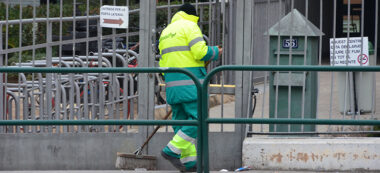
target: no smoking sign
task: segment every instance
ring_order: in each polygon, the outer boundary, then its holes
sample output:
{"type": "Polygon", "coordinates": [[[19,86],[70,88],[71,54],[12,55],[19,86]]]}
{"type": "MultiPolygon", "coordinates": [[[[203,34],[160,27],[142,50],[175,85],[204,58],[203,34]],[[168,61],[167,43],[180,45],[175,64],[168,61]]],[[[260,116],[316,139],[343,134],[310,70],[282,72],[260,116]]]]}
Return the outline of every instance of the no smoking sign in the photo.
{"type": "Polygon", "coordinates": [[[364,65],[366,65],[368,63],[368,59],[369,59],[367,55],[365,54],[360,54],[357,58],[358,63],[364,65]]]}

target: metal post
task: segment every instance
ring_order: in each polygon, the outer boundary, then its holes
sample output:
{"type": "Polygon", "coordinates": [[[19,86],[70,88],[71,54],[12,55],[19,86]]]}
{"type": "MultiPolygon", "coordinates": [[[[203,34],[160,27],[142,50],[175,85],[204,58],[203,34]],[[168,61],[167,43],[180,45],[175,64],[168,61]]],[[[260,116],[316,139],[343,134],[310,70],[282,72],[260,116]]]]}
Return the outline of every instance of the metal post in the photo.
{"type": "MultiPolygon", "coordinates": [[[[19,7],[19,39],[18,44],[19,42],[19,47],[22,47],[22,39],[23,35],[22,28],[23,30],[23,25],[22,21],[21,21],[23,17],[22,18],[22,13],[23,9],[21,4],[21,0],[19,2],[20,6],[19,7]]],[[[21,80],[21,74],[19,74],[18,79],[18,89],[21,96],[21,90],[20,86],[21,80]]],[[[19,62],[21,62],[22,54],[22,50],[19,50],[18,52],[19,62]]],[[[27,111],[26,105],[23,105],[23,115],[25,115],[27,114],[26,109],[27,111]]],[[[10,127],[10,132],[13,133],[13,127],[10,127]]],[[[12,103],[8,100],[6,101],[10,104],[12,103]]],[[[13,118],[9,113],[9,118],[10,116],[13,120],[13,118]]],[[[9,110],[7,111],[11,112],[13,111],[9,110]]],[[[19,117],[15,117],[16,120],[19,117]]],[[[23,97],[22,95],[21,97],[23,97]]],[[[9,108],[11,108],[10,106],[9,108]]]]}
{"type": "MultiPolygon", "coordinates": [[[[42,118],[45,119],[51,119],[52,113],[52,75],[53,74],[50,73],[46,74],[46,101],[46,108],[47,112],[45,112],[42,118]]],[[[52,22],[49,21],[49,9],[46,11],[48,12],[47,17],[48,17],[47,22],[47,43],[51,43],[52,41],[52,22]]],[[[50,45],[46,47],[46,66],[48,67],[52,67],[52,45],[51,47],[50,45]]],[[[48,132],[51,132],[52,130],[52,126],[48,126],[48,132]]]]}
{"type": "MultiPolygon", "coordinates": [[[[236,44],[235,51],[236,63],[237,65],[250,64],[252,55],[251,49],[252,47],[252,28],[251,28],[253,12],[253,2],[249,0],[243,1],[238,1],[236,5],[237,8],[235,21],[236,21],[236,33],[235,31],[236,37],[235,36],[236,44]]],[[[236,103],[235,110],[235,116],[240,117],[247,115],[247,111],[249,95],[249,88],[250,76],[249,72],[236,72],[236,79],[235,83],[236,87],[235,92],[236,103]]],[[[242,136],[240,142],[242,142],[244,138],[244,130],[246,129],[241,126],[236,125],[235,129],[238,134],[242,136]]],[[[237,146],[241,146],[240,144],[237,146]]]]}
{"type": "MultiPolygon", "coordinates": [[[[140,50],[139,67],[154,67],[154,62],[155,56],[153,48],[154,47],[156,30],[156,0],[148,0],[144,1],[140,1],[140,30],[139,35],[140,39],[140,50]]],[[[138,119],[148,119],[153,118],[154,114],[154,74],[139,74],[138,85],[138,90],[139,94],[138,101],[138,119]]],[[[149,131],[153,131],[151,125],[147,130],[142,127],[139,128],[139,132],[145,136],[148,136],[149,131]]],[[[146,151],[149,151],[149,145],[146,147],[146,151]]]]}
{"type": "MultiPolygon", "coordinates": [[[[89,78],[87,73],[85,73],[84,76],[84,83],[83,94],[84,92],[83,99],[83,112],[81,111],[80,119],[89,119],[89,113],[88,92],[88,88],[89,84],[88,79],[89,78]]],[[[86,3],[86,11],[87,15],[86,24],[86,38],[88,39],[89,37],[89,7],[89,0],[87,0],[86,3]]],[[[84,67],[88,67],[89,61],[88,62],[89,51],[89,47],[90,45],[88,40],[86,42],[86,65],[84,65],[84,67]]],[[[83,130],[87,132],[88,132],[88,126],[83,126],[83,130]]],[[[90,94],[93,95],[93,93],[90,94]]]]}
{"type": "MultiPolygon", "coordinates": [[[[5,90],[4,86],[3,77],[4,73],[0,73],[0,120],[4,120],[5,118],[5,107],[4,103],[5,95],[5,90]]],[[[3,42],[2,31],[3,25],[0,25],[0,52],[2,51],[3,47],[3,42]]],[[[4,62],[3,56],[4,55],[0,54],[0,67],[3,67],[3,60],[4,62]]],[[[3,132],[4,132],[4,126],[1,126],[0,129],[0,133],[3,132]]]]}
{"type": "MultiPolygon", "coordinates": [[[[95,99],[94,105],[92,106],[96,107],[95,110],[96,111],[92,114],[93,118],[92,116],[93,119],[98,118],[103,119],[104,117],[104,91],[101,89],[103,84],[103,75],[101,72],[99,75],[98,82],[98,86],[97,86],[95,91],[99,91],[99,93],[95,99]],[[97,103],[98,105],[98,106],[96,105],[97,103]]],[[[102,68],[102,54],[101,56],[102,50],[102,29],[100,26],[100,20],[99,18],[97,23],[98,37],[98,68],[102,68]]],[[[99,129],[102,131],[104,130],[104,126],[103,126],[99,129]]],[[[102,3],[102,1],[100,4],[101,7],[102,3]]]]}
{"type": "MultiPolygon", "coordinates": [[[[9,18],[9,0],[7,0],[6,3],[6,14],[5,21],[6,19],[5,26],[5,47],[4,47],[7,51],[9,44],[8,46],[9,39],[9,35],[8,37],[9,31],[9,26],[8,22],[9,18]]],[[[5,121],[6,117],[6,113],[5,109],[7,105],[6,97],[6,93],[5,95],[7,89],[6,85],[4,86],[3,84],[3,97],[1,97],[1,100],[4,110],[3,118],[5,121]]],[[[5,60],[3,65],[7,66],[7,60],[9,55],[7,54],[6,54],[2,56],[5,60]]],[[[5,76],[2,75],[3,79],[3,82],[5,79],[5,85],[7,82],[7,74],[3,75],[5,76]]],[[[3,127],[3,131],[5,134],[7,127],[3,127]]],[[[3,83],[2,80],[1,83],[3,83]]],[[[3,63],[2,61],[1,63],[3,63]]]]}

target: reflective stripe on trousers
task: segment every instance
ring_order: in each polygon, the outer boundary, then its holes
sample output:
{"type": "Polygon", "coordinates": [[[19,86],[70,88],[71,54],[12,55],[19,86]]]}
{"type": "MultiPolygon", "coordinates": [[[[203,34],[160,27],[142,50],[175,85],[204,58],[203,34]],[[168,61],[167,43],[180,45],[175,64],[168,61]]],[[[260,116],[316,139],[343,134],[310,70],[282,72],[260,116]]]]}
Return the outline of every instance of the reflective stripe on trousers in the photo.
{"type": "MultiPolygon", "coordinates": [[[[180,80],[176,81],[166,82],[166,88],[178,86],[184,86],[191,85],[195,85],[194,81],[192,80],[180,80]]],[[[202,84],[204,80],[202,79],[199,80],[201,84],[202,84]]]]}
{"type": "Polygon", "coordinates": [[[175,136],[173,138],[167,145],[167,146],[172,152],[176,154],[181,155],[181,159],[185,159],[184,160],[183,164],[189,161],[193,161],[191,157],[195,156],[195,160],[196,158],[196,146],[195,148],[196,139],[189,136],[184,133],[183,133],[180,129],[175,136]]]}
{"type": "Polygon", "coordinates": [[[190,162],[192,162],[196,161],[197,157],[195,153],[195,156],[190,156],[182,158],[182,155],[180,161],[185,164],[185,163],[190,162]]]}

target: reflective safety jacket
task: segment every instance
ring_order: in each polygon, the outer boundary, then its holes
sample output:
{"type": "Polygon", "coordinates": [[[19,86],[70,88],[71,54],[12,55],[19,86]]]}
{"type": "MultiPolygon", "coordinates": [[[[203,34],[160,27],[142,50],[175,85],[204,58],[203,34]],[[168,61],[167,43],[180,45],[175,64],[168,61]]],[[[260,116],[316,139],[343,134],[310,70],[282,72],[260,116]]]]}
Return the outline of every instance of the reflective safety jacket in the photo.
{"type": "MultiPolygon", "coordinates": [[[[160,67],[171,67],[184,68],[192,72],[196,77],[202,81],[206,74],[206,70],[204,66],[206,61],[213,60],[217,60],[219,52],[217,46],[207,46],[203,38],[203,34],[197,24],[199,18],[193,15],[189,15],[182,11],[178,11],[173,17],[171,22],[162,32],[159,41],[159,48],[161,56],[161,59],[159,63],[160,67]]],[[[193,101],[197,100],[197,90],[192,80],[184,74],[180,73],[165,73],[167,103],[174,104],[193,101]]]]}

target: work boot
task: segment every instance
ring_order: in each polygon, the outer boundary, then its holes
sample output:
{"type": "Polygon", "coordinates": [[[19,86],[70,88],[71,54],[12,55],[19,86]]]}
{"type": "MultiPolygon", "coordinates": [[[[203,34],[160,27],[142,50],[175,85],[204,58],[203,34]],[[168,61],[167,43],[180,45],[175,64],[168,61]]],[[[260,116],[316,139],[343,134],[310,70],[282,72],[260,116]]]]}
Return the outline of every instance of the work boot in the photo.
{"type": "Polygon", "coordinates": [[[180,171],[183,172],[196,172],[197,170],[197,166],[194,166],[194,167],[187,169],[184,170],[186,171],[180,171]]]}
{"type": "Polygon", "coordinates": [[[182,172],[186,172],[186,167],[181,163],[180,159],[171,156],[162,151],[161,152],[162,157],[169,161],[173,166],[182,172]]]}

